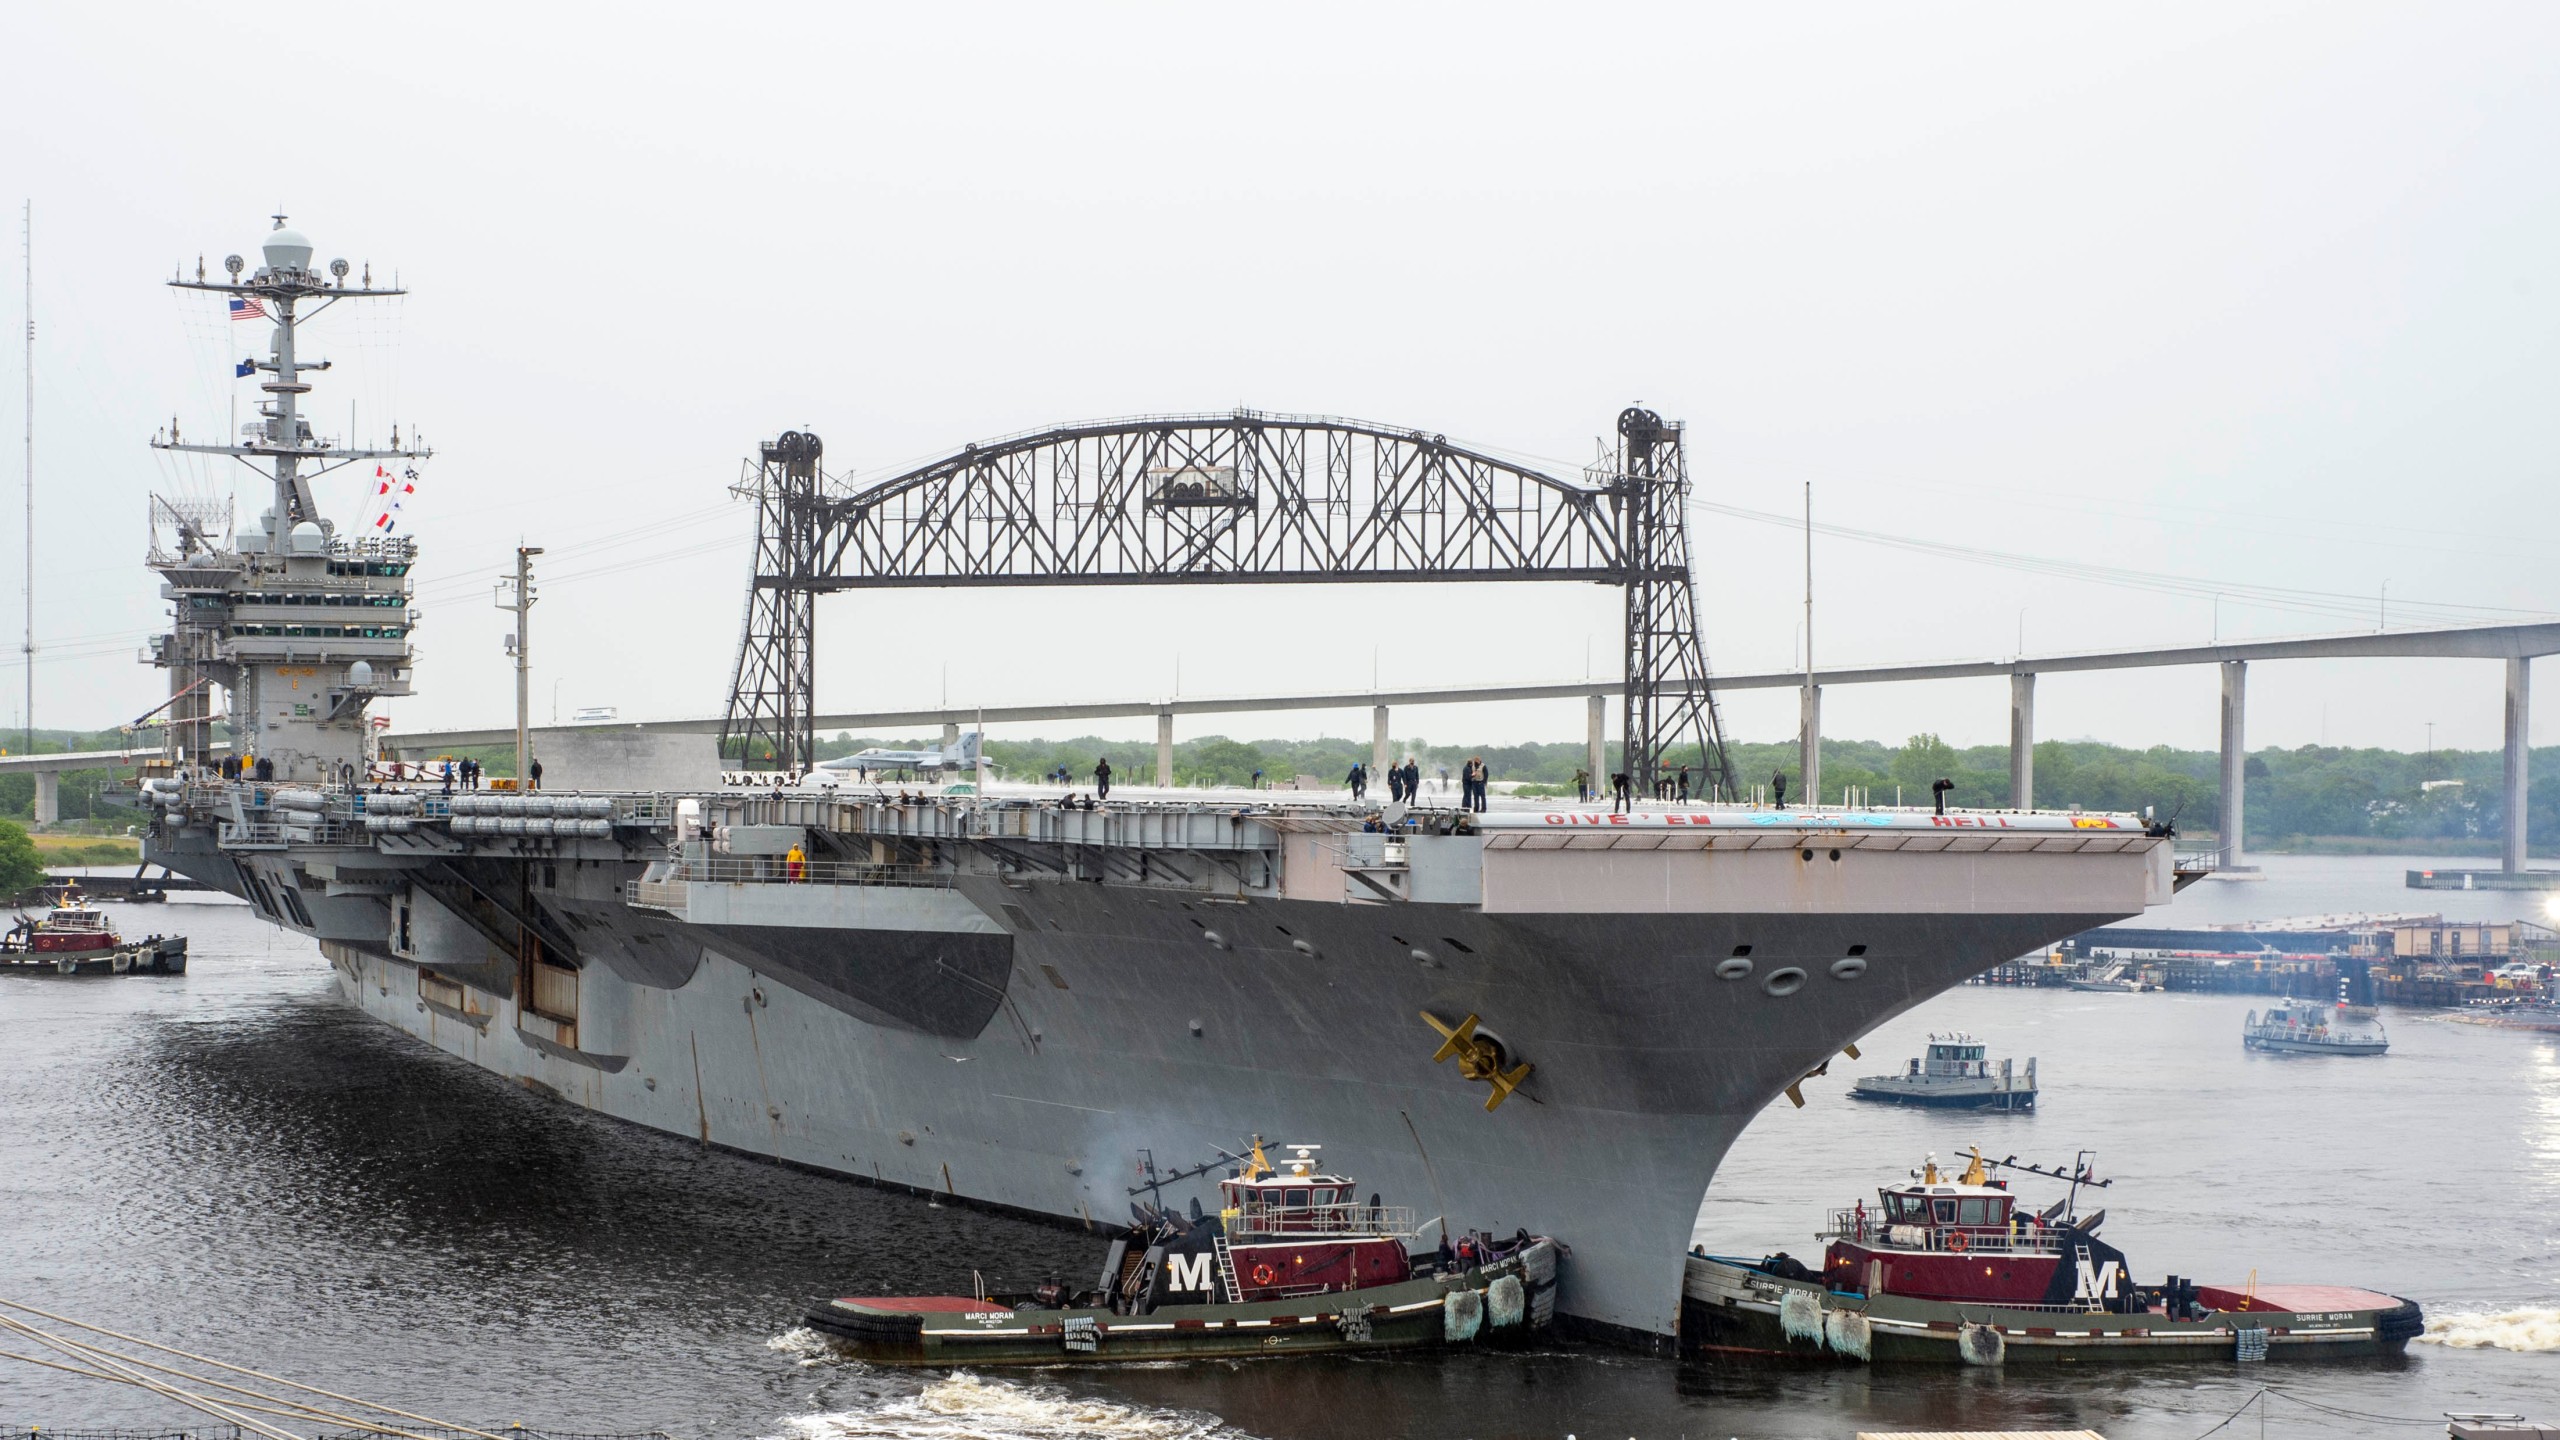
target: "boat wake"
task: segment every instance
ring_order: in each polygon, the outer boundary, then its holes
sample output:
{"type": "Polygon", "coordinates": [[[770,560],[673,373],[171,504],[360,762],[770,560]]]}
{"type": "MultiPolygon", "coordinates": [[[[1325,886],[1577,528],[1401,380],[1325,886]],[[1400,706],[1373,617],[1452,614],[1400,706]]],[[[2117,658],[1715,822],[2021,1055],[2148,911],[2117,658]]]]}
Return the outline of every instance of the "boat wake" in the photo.
{"type": "Polygon", "coordinates": [[[867,1409],[814,1414],[786,1421],[786,1434],[794,1440],[995,1440],[1230,1440],[1243,1434],[1206,1413],[1151,1409],[1071,1396],[1059,1387],[982,1379],[962,1370],[867,1409]]]}
{"type": "MultiPolygon", "coordinates": [[[[1127,1405],[1072,1395],[1062,1387],[984,1378],[963,1370],[910,1386],[883,1373],[883,1388],[860,1407],[795,1417],[783,1422],[783,1440],[965,1440],[1244,1440],[1247,1435],[1208,1413],[1127,1405]]],[[[816,1331],[799,1326],[767,1340],[768,1348],[791,1356],[803,1367],[848,1363],[816,1331]]]]}
{"type": "Polygon", "coordinates": [[[790,1356],[804,1368],[817,1366],[839,1358],[824,1336],[806,1326],[796,1326],[766,1340],[767,1348],[790,1356]]]}
{"type": "Polygon", "coordinates": [[[2490,1348],[2529,1353],[2560,1353],[2560,1308],[2521,1308],[2498,1313],[2471,1313],[2430,1316],[2417,1342],[2466,1349],[2490,1348]]]}

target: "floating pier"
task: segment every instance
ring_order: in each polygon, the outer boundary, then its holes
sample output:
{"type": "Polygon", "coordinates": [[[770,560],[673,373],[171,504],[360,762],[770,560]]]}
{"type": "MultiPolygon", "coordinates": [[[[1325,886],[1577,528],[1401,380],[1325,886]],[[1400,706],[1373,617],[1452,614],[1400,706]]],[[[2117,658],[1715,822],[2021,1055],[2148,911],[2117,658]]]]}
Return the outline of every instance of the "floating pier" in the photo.
{"type": "Polygon", "coordinates": [[[2511,873],[2495,869],[2428,869],[2406,871],[2406,885],[2411,889],[2441,890],[2549,891],[2560,890],[2560,870],[2530,870],[2511,873]]]}

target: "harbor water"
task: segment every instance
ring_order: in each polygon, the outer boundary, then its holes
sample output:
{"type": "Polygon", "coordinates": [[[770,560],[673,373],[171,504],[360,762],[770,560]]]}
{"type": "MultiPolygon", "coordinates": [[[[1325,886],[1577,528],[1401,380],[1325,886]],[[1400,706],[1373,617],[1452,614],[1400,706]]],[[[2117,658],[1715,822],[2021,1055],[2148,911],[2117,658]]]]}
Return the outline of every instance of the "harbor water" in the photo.
{"type": "MultiPolygon", "coordinates": [[[[2390,1009],[2391,1054],[2374,1059],[2248,1055],[2240,1019],[2264,997],[1962,988],[1900,1018],[1752,1126],[1720,1173],[1696,1236],[1713,1253],[1814,1255],[1823,1211],[1966,1146],[2053,1165],[2096,1150],[2109,1238],[2141,1274],[2357,1284],[2419,1299],[2430,1333],[2397,1362],[2001,1371],[1742,1370],[1559,1344],[1524,1355],[1306,1359],[950,1375],[885,1371],[833,1358],[794,1322],[810,1296],[1004,1286],[1095,1269],[1097,1237],[764,1164],[590,1116],[429,1051],[338,1004],[326,962],[240,905],[187,898],[115,911],[125,930],[182,929],[193,941],[190,973],[176,978],[0,979],[0,1296],[449,1419],[574,1430],[662,1429],[678,1437],[1674,1436],[1845,1437],[1860,1429],[2094,1427],[2115,1440],[2191,1440],[2269,1387],[2267,1436],[2440,1435],[2444,1409],[2560,1411],[2560,1040],[2390,1009]],[[2039,1057],[2044,1096],[2035,1113],[1967,1116],[1858,1104],[1845,1093],[1855,1075],[1898,1069],[1936,1029],[1975,1032],[1997,1057],[2039,1057]]],[[[2431,911],[2462,919],[2536,918],[2541,896],[2405,890],[2406,858],[2273,858],[2261,882],[2200,884],[2148,922],[2178,924],[2350,911],[2431,911]]],[[[164,1400],[0,1360],[0,1423],[85,1428],[185,1423],[164,1400]]],[[[1507,1230],[1506,1217],[1459,1215],[1456,1224],[1507,1230]]]]}

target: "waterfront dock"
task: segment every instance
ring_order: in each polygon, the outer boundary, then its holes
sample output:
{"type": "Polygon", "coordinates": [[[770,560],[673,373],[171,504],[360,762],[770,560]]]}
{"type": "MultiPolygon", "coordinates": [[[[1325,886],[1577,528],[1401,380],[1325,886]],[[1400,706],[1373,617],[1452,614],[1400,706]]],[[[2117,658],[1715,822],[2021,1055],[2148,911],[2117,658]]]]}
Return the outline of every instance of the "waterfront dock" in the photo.
{"type": "Polygon", "coordinates": [[[2406,883],[2411,889],[2446,890],[2547,891],[2560,889],[2560,870],[2529,870],[2512,873],[2493,869],[2427,869],[2408,871],[2406,883]]]}

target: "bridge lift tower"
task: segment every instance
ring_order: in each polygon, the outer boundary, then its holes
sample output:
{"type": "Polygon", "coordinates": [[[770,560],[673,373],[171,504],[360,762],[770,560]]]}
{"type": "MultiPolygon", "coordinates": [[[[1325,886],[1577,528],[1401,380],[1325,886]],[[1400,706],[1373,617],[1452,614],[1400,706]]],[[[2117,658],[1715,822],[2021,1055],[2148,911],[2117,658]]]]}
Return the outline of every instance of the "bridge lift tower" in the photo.
{"type": "Polygon", "coordinates": [[[1257,413],[1136,417],[1068,425],[987,442],[856,489],[827,480],[818,436],[791,431],[766,444],[735,490],[759,504],[756,570],[720,750],[756,767],[799,773],[814,758],[814,597],[839,590],[892,587],[1581,580],[1624,590],[1626,677],[1622,764],[1638,794],[1650,793],[1675,745],[1696,743],[1710,788],[1738,795],[1700,637],[1686,522],[1689,483],[1681,425],[1632,406],[1617,417],[1615,454],[1571,482],[1448,443],[1446,436],[1346,419],[1257,413]]]}

